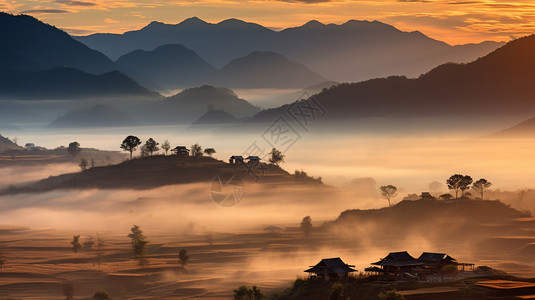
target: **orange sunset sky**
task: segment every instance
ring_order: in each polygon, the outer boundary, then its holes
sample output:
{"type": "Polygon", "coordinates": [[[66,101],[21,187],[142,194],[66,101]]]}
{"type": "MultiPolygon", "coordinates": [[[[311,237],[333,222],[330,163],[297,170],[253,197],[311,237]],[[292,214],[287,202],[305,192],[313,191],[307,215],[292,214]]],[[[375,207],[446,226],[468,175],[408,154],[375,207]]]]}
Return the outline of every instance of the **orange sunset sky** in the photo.
{"type": "Polygon", "coordinates": [[[310,20],[340,24],[352,19],[363,20],[378,20],[395,26],[404,31],[418,30],[431,37],[453,44],[460,44],[488,40],[505,41],[535,32],[535,1],[531,0],[511,1],[501,0],[386,0],[376,1],[354,0],[254,0],[238,1],[216,0],[194,0],[184,1],[176,0],[138,1],[118,0],[56,0],[40,1],[30,0],[10,1],[0,0],[0,10],[15,14],[23,13],[31,15],[75,35],[83,35],[99,32],[120,33],[141,28],[152,21],[158,21],[175,24],[189,17],[196,16],[208,22],[217,22],[230,18],[236,18],[255,23],[277,30],[282,28],[298,26],[310,20]]]}

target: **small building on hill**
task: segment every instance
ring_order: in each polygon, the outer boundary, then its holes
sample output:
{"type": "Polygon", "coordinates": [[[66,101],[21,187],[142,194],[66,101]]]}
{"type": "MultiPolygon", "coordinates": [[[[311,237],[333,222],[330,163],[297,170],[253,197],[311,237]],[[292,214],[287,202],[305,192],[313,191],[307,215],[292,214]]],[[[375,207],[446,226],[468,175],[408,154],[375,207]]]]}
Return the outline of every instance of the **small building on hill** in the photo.
{"type": "Polygon", "coordinates": [[[349,273],[358,271],[352,268],[356,267],[353,265],[349,265],[344,262],[338,257],[336,258],[322,259],[319,263],[314,266],[310,266],[310,269],[303,271],[305,272],[313,274],[319,278],[327,280],[336,280],[348,277],[349,273]]]}
{"type": "Polygon", "coordinates": [[[282,231],[282,229],[280,227],[271,225],[272,226],[269,226],[265,228],[264,229],[265,232],[272,233],[278,233],[282,231]]]}
{"type": "Polygon", "coordinates": [[[423,252],[417,260],[418,262],[423,263],[424,268],[429,272],[436,273],[440,272],[444,266],[453,265],[457,266],[458,264],[457,260],[446,254],[442,253],[437,253],[423,252]]]}
{"type": "Polygon", "coordinates": [[[175,154],[182,157],[186,157],[190,155],[189,154],[190,150],[184,146],[177,146],[177,147],[171,150],[171,151],[175,152],[175,154]]]}
{"type": "Polygon", "coordinates": [[[232,164],[243,164],[244,162],[244,160],[243,156],[231,156],[229,159],[229,163],[232,164]]]}
{"type": "Polygon", "coordinates": [[[437,199],[428,192],[422,192],[421,196],[420,194],[420,199],[427,200],[433,200],[437,199]]]}
{"type": "Polygon", "coordinates": [[[424,263],[420,262],[409,254],[406,250],[401,252],[394,252],[390,253],[379,261],[371,264],[382,268],[384,274],[388,275],[392,275],[398,278],[409,276],[408,277],[416,276],[418,272],[424,271],[423,267],[424,263]]]}
{"type": "Polygon", "coordinates": [[[261,159],[260,157],[256,156],[249,156],[245,159],[248,160],[249,165],[250,164],[259,164],[261,159]]]}

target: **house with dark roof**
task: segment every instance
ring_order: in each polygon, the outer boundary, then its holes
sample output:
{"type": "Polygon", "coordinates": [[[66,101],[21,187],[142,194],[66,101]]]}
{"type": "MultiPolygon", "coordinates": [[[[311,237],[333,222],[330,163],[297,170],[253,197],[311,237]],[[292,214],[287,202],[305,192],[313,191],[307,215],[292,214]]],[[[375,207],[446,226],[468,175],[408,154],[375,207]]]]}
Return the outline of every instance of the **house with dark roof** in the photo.
{"type": "Polygon", "coordinates": [[[382,268],[384,274],[393,275],[399,278],[406,275],[410,277],[413,276],[418,275],[418,273],[424,271],[423,267],[424,263],[420,262],[409,254],[407,251],[395,252],[390,253],[385,257],[377,262],[371,264],[382,268]]]}
{"type": "Polygon", "coordinates": [[[313,274],[319,278],[322,278],[326,280],[337,280],[343,278],[348,278],[349,273],[358,271],[354,269],[355,265],[349,265],[344,262],[338,257],[336,258],[322,259],[319,263],[314,266],[310,266],[310,269],[303,271],[305,272],[313,274]]]}
{"type": "Polygon", "coordinates": [[[244,160],[243,156],[231,156],[229,159],[229,163],[232,164],[243,164],[244,162],[244,160]]]}
{"type": "Polygon", "coordinates": [[[245,159],[248,160],[249,165],[250,164],[254,164],[256,165],[260,163],[261,158],[257,156],[249,156],[245,159]]]}
{"type": "Polygon", "coordinates": [[[189,156],[189,154],[190,150],[184,146],[177,146],[177,147],[171,150],[172,151],[176,153],[176,155],[183,157],[189,156]]]}
{"type": "Polygon", "coordinates": [[[437,273],[441,271],[444,266],[453,265],[457,266],[458,264],[457,260],[446,254],[442,253],[437,253],[423,252],[417,260],[418,262],[423,263],[424,268],[429,272],[437,273]]]}

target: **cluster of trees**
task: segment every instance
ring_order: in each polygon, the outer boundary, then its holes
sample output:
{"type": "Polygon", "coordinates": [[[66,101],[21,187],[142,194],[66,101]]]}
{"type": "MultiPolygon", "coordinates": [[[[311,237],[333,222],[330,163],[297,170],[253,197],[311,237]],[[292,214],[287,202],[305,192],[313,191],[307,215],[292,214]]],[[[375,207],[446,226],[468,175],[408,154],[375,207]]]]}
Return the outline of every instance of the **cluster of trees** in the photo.
{"type": "MultiPolygon", "coordinates": [[[[137,136],[129,135],[123,141],[120,146],[121,149],[130,153],[130,159],[134,158],[133,157],[133,153],[141,144],[141,156],[151,156],[155,153],[161,150],[165,152],[165,155],[167,155],[169,150],[171,150],[171,146],[169,140],[165,140],[161,146],[160,150],[160,144],[152,138],[150,138],[143,144],[141,140],[137,136]]],[[[203,151],[202,147],[198,144],[193,144],[190,149],[191,156],[199,157],[204,155],[203,153],[208,155],[211,157],[217,151],[213,148],[207,148],[203,151]]]]}
{"type": "MultiPolygon", "coordinates": [[[[472,189],[479,195],[481,200],[485,199],[484,198],[484,194],[493,184],[487,180],[482,178],[474,182],[471,176],[458,174],[454,174],[447,179],[446,183],[449,189],[455,191],[455,198],[464,197],[468,197],[472,195],[467,190],[472,189]]],[[[391,206],[391,198],[396,196],[398,190],[396,186],[392,185],[386,185],[379,188],[382,197],[388,201],[388,205],[391,206]]],[[[443,200],[448,200],[452,198],[452,194],[443,194],[438,197],[443,200]]]]}
{"type": "Polygon", "coordinates": [[[459,196],[459,191],[461,194],[461,196],[465,196],[469,193],[466,192],[471,188],[480,195],[480,199],[483,200],[485,191],[493,184],[487,180],[482,178],[473,183],[473,178],[467,175],[455,174],[448,178],[446,182],[449,189],[455,191],[455,197],[458,198],[459,196]]]}
{"type": "Polygon", "coordinates": [[[80,240],[80,235],[74,235],[72,241],[69,243],[72,245],[71,249],[73,250],[75,257],[81,249],[89,255],[94,253],[95,255],[96,262],[99,268],[100,268],[102,262],[103,256],[104,241],[100,237],[97,233],[96,239],[96,243],[93,239],[93,237],[89,237],[85,242],[81,243],[80,240]]]}
{"type": "Polygon", "coordinates": [[[258,289],[255,285],[250,288],[246,286],[240,286],[238,289],[234,290],[234,299],[237,300],[258,300],[265,299],[265,298],[260,289],[258,289]]]}

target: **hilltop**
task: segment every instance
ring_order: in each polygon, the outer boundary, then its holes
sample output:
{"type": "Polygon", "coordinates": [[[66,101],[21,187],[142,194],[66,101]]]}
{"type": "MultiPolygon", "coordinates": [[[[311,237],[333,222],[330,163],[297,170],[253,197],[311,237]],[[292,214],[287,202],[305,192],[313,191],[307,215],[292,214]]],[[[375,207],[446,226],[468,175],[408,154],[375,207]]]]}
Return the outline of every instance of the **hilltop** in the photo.
{"type": "MultiPolygon", "coordinates": [[[[160,155],[129,160],[115,165],[94,167],[81,172],[53,176],[28,185],[13,188],[2,193],[35,193],[61,189],[86,189],[90,188],[111,189],[117,188],[136,189],[149,189],[167,185],[206,182],[210,182],[217,176],[223,173],[231,173],[236,174],[246,181],[254,181],[255,177],[249,175],[248,168],[240,165],[231,164],[209,157],[182,157],[175,155],[164,156],[160,155]]],[[[261,169],[256,170],[255,174],[262,177],[259,182],[265,184],[299,184],[309,182],[305,180],[296,181],[294,176],[277,166],[270,166],[265,171],[265,176],[261,176],[261,169]]],[[[309,184],[318,184],[314,180],[309,184]]]]}

